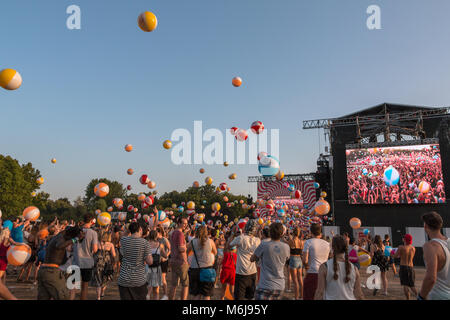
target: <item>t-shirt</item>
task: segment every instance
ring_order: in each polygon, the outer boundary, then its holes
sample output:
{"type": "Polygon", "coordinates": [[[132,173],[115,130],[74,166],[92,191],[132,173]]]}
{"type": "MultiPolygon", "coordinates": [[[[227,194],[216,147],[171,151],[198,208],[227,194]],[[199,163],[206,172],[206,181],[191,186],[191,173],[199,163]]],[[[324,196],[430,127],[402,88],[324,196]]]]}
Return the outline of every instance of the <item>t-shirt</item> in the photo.
{"type": "Polygon", "coordinates": [[[145,259],[151,254],[151,248],[149,242],[142,238],[137,238],[129,236],[130,237],[123,237],[120,241],[121,249],[120,249],[123,256],[121,264],[119,277],[118,280],[118,285],[125,287],[138,287],[142,286],[147,282],[146,265],[145,259]]]}
{"type": "Polygon", "coordinates": [[[244,234],[237,237],[231,241],[230,246],[231,247],[237,246],[237,253],[236,274],[243,275],[251,275],[257,273],[256,265],[254,262],[250,262],[250,259],[253,254],[258,246],[260,245],[261,241],[260,239],[256,237],[244,234]]]}
{"type": "Polygon", "coordinates": [[[93,248],[94,244],[98,246],[98,237],[97,233],[93,230],[88,228],[84,228],[83,231],[85,235],[84,239],[79,243],[75,244],[74,255],[73,254],[75,264],[79,266],[81,270],[82,269],[89,269],[94,267],[93,248]]]}
{"type": "Polygon", "coordinates": [[[279,241],[263,241],[257,248],[254,253],[261,261],[260,278],[256,289],[275,290],[284,290],[285,286],[284,266],[290,255],[290,249],[287,244],[279,241]]]}
{"type": "Polygon", "coordinates": [[[184,246],[186,246],[186,243],[184,235],[180,230],[175,230],[171,233],[170,238],[170,243],[171,247],[170,260],[169,259],[170,264],[175,265],[180,265],[187,264],[187,257],[186,252],[180,253],[179,251],[179,247],[184,246]]]}
{"type": "Polygon", "coordinates": [[[307,273],[318,273],[321,265],[327,261],[329,256],[330,250],[330,244],[326,241],[321,239],[315,238],[311,238],[306,241],[304,246],[303,253],[304,254],[308,252],[308,262],[309,268],[307,273]]]}
{"type": "Polygon", "coordinates": [[[17,227],[12,229],[11,233],[11,237],[15,242],[22,243],[24,242],[23,233],[23,231],[24,225],[21,225],[17,227]]]}

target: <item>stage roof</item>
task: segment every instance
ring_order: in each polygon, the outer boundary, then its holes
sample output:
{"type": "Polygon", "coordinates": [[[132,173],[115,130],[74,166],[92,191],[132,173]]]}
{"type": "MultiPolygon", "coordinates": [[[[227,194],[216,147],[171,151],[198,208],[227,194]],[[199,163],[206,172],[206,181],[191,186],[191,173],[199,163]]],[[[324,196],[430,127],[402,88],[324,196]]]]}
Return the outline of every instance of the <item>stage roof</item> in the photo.
{"type": "Polygon", "coordinates": [[[418,106],[398,104],[388,103],[383,103],[378,105],[361,110],[338,118],[336,119],[341,119],[354,117],[359,116],[367,116],[374,115],[385,114],[386,112],[391,113],[414,112],[422,110],[431,110],[440,108],[441,107],[436,107],[418,106]]]}

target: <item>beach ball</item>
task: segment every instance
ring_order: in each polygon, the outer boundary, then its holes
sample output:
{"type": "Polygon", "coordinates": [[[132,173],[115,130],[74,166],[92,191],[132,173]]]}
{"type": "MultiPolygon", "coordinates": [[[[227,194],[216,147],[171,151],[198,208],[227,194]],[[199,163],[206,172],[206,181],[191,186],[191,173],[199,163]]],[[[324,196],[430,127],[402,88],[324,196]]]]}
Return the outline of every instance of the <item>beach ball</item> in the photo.
{"type": "Polygon", "coordinates": [[[285,175],[283,171],[280,170],[276,175],[275,174],[277,180],[279,180],[279,181],[283,179],[285,175]]]}
{"type": "Polygon", "coordinates": [[[139,202],[140,201],[144,201],[146,197],[146,195],[141,193],[142,194],[139,194],[137,198],[139,202]]]}
{"type": "Polygon", "coordinates": [[[362,171],[363,176],[364,175],[367,175],[368,173],[368,171],[365,167],[362,171]]]}
{"type": "Polygon", "coordinates": [[[228,202],[229,200],[227,196],[224,196],[223,199],[223,201],[228,202]]]}
{"type": "Polygon", "coordinates": [[[219,189],[222,191],[226,191],[227,189],[227,184],[226,183],[222,183],[219,185],[219,189]]]}
{"type": "Polygon", "coordinates": [[[320,195],[320,197],[325,198],[327,197],[327,193],[324,191],[322,191],[320,195]]]}
{"type": "Polygon", "coordinates": [[[322,199],[318,201],[317,201],[315,205],[315,212],[319,215],[324,215],[328,214],[330,210],[330,206],[328,202],[322,199]]]}
{"type": "Polygon", "coordinates": [[[296,199],[300,199],[301,198],[301,194],[302,195],[300,190],[295,190],[294,195],[294,196],[296,199]]]}
{"type": "Polygon", "coordinates": [[[98,209],[95,211],[95,215],[96,213],[97,215],[101,213],[101,211],[102,210],[98,209]]]}
{"type": "Polygon", "coordinates": [[[153,205],[154,201],[154,197],[152,196],[147,196],[146,198],[145,196],[144,203],[146,203],[148,206],[153,205]]]}
{"type": "Polygon", "coordinates": [[[290,184],[288,188],[288,189],[290,192],[294,192],[295,190],[295,185],[291,184],[290,184]]]}
{"type": "Polygon", "coordinates": [[[284,209],[280,209],[276,211],[278,212],[277,213],[278,217],[282,218],[283,217],[287,214],[286,213],[284,209]]]}
{"type": "Polygon", "coordinates": [[[272,203],[267,203],[266,205],[266,209],[270,210],[270,211],[274,210],[274,206],[275,207],[272,203]]]}
{"type": "Polygon", "coordinates": [[[233,134],[233,136],[237,133],[235,132],[239,129],[237,127],[234,127],[230,128],[230,132],[232,136],[233,134]]]}
{"type": "Polygon", "coordinates": [[[367,235],[371,232],[367,229],[364,229],[363,232],[364,235],[367,235]]]}
{"type": "Polygon", "coordinates": [[[202,168],[198,171],[202,174],[206,171],[204,170],[206,169],[202,168]]]}
{"type": "Polygon", "coordinates": [[[211,185],[213,183],[213,179],[212,178],[208,176],[208,177],[205,178],[205,182],[207,185],[211,185]]]}
{"type": "Polygon", "coordinates": [[[220,211],[221,208],[220,203],[216,202],[214,203],[213,203],[211,207],[213,211],[217,212],[220,211]]]}
{"type": "Polygon", "coordinates": [[[393,166],[389,166],[384,172],[384,176],[383,177],[384,181],[387,186],[393,186],[398,184],[400,176],[399,177],[399,173],[393,166]]]}
{"type": "Polygon", "coordinates": [[[193,183],[193,187],[196,188],[198,188],[200,185],[198,181],[194,181],[193,183]]]}
{"type": "Polygon", "coordinates": [[[187,211],[186,209],[186,214],[189,216],[193,216],[191,215],[195,214],[195,209],[188,209],[187,211]]]}
{"type": "Polygon", "coordinates": [[[262,122],[260,121],[256,121],[251,124],[251,131],[256,134],[259,134],[263,132],[264,130],[264,126],[262,122]]]}
{"type": "Polygon", "coordinates": [[[236,173],[233,173],[229,175],[229,179],[232,180],[236,179],[237,175],[236,173]]]}
{"type": "Polygon", "coordinates": [[[139,213],[135,213],[134,218],[136,220],[142,219],[141,218],[141,214],[139,213]]]}
{"type": "Polygon", "coordinates": [[[112,208],[111,206],[107,208],[108,213],[109,212],[112,212],[113,210],[113,206],[112,208]]]}
{"type": "Polygon", "coordinates": [[[100,183],[95,186],[94,191],[95,195],[102,198],[103,197],[105,197],[109,192],[109,186],[107,184],[103,183],[100,183]]]}
{"type": "Polygon", "coordinates": [[[142,216],[143,220],[147,223],[149,223],[150,219],[149,215],[145,214],[142,216]]]}
{"type": "Polygon", "coordinates": [[[19,266],[23,265],[28,261],[31,256],[32,250],[31,252],[31,248],[27,245],[25,244],[21,244],[19,245],[11,245],[7,251],[6,256],[7,254],[7,258],[8,264],[15,266],[19,266]]]}
{"type": "Polygon", "coordinates": [[[232,85],[235,87],[240,87],[242,83],[242,79],[239,77],[234,77],[232,80],[232,85]]]}
{"type": "Polygon", "coordinates": [[[167,215],[165,211],[161,210],[159,210],[158,213],[158,221],[162,222],[163,221],[166,219],[167,215]]]}
{"type": "Polygon", "coordinates": [[[244,219],[240,219],[237,224],[239,225],[237,226],[241,229],[243,229],[245,226],[247,222],[248,221],[244,219]]]}
{"type": "Polygon", "coordinates": [[[178,212],[182,213],[184,211],[184,207],[183,206],[179,206],[178,208],[178,212]]]}
{"type": "Polygon", "coordinates": [[[430,188],[430,187],[429,183],[428,183],[424,181],[422,181],[421,183],[420,181],[419,187],[419,191],[424,194],[429,192],[430,188]]]}
{"type": "Polygon", "coordinates": [[[276,157],[269,155],[260,159],[258,166],[258,171],[259,171],[261,175],[268,177],[276,175],[279,172],[280,168],[279,160],[276,157]]]}
{"type": "Polygon", "coordinates": [[[170,149],[172,146],[172,142],[169,140],[165,140],[163,143],[163,147],[166,149],[170,149]]]}
{"type": "Polygon", "coordinates": [[[113,200],[113,204],[118,208],[122,207],[123,205],[123,200],[119,198],[114,198],[113,200]]]}
{"type": "Polygon", "coordinates": [[[55,164],[56,163],[56,159],[54,158],[52,158],[51,161],[51,163],[55,164]]]}
{"type": "Polygon", "coordinates": [[[134,211],[134,206],[130,205],[127,207],[127,211],[129,212],[134,211]]]}
{"type": "Polygon", "coordinates": [[[130,175],[132,175],[134,172],[134,170],[130,168],[127,170],[127,174],[130,175]]]}
{"type": "Polygon", "coordinates": [[[314,188],[318,189],[319,187],[320,189],[320,184],[316,182],[314,182],[314,188]]]}
{"type": "Polygon", "coordinates": [[[25,208],[23,212],[23,216],[25,220],[36,221],[39,217],[40,216],[40,212],[38,208],[34,206],[30,206],[26,208],[25,208]]]}
{"type": "Polygon", "coordinates": [[[127,144],[126,146],[125,144],[125,151],[130,152],[133,150],[133,146],[131,144],[127,144]]]}
{"type": "Polygon", "coordinates": [[[223,164],[226,168],[229,164],[226,160],[223,164]]]}
{"type": "Polygon", "coordinates": [[[149,207],[149,203],[148,205],[144,200],[141,204],[141,209],[146,209],[149,207]]]}
{"type": "Polygon", "coordinates": [[[140,178],[139,180],[142,185],[147,185],[150,181],[150,180],[146,174],[143,174],[140,178]]]}
{"type": "Polygon", "coordinates": [[[131,185],[127,185],[127,190],[130,190],[128,191],[132,190],[132,189],[131,185]]]}
{"type": "Polygon", "coordinates": [[[360,265],[364,267],[368,267],[371,263],[371,259],[370,255],[367,254],[363,252],[359,252],[358,254],[358,258],[360,265]]]}
{"type": "Polygon", "coordinates": [[[240,142],[247,140],[248,136],[248,134],[246,130],[242,129],[238,129],[236,132],[235,137],[237,141],[242,141],[240,142]]]}
{"type": "Polygon", "coordinates": [[[361,227],[361,220],[358,218],[354,217],[352,218],[351,218],[349,222],[351,227],[354,229],[357,229],[361,227]]]}
{"type": "MultiPolygon", "coordinates": [[[[36,197],[37,193],[33,191],[32,193],[31,191],[31,196],[34,197],[36,197]]],[[[1,217],[1,216],[0,215],[0,217],[1,217]]]]}
{"type": "Polygon", "coordinates": [[[257,222],[259,225],[263,225],[264,224],[264,220],[262,218],[258,218],[257,222]]]}
{"type": "Polygon", "coordinates": [[[0,86],[5,89],[8,90],[15,90],[19,88],[21,86],[22,82],[22,78],[20,74],[15,70],[11,69],[3,69],[0,73],[0,86]]]}
{"type": "Polygon", "coordinates": [[[259,161],[263,158],[268,156],[268,153],[266,152],[259,152],[257,156],[257,160],[259,161]]]}
{"type": "Polygon", "coordinates": [[[188,209],[195,209],[195,202],[193,201],[188,201],[187,206],[188,209]]]}
{"type": "Polygon", "coordinates": [[[151,182],[148,182],[147,186],[149,187],[147,188],[154,189],[156,187],[156,183],[154,181],[150,181],[151,182]]]}
{"type": "Polygon", "coordinates": [[[111,215],[107,212],[103,212],[97,216],[97,221],[100,226],[107,226],[111,221],[111,215]]]}
{"type": "Polygon", "coordinates": [[[42,177],[39,178],[35,181],[40,185],[42,185],[44,182],[44,178],[42,177]]]}
{"type": "Polygon", "coordinates": [[[152,12],[147,11],[142,13],[141,13],[138,18],[138,25],[141,30],[145,32],[151,32],[156,29],[158,23],[157,18],[152,12]]]}

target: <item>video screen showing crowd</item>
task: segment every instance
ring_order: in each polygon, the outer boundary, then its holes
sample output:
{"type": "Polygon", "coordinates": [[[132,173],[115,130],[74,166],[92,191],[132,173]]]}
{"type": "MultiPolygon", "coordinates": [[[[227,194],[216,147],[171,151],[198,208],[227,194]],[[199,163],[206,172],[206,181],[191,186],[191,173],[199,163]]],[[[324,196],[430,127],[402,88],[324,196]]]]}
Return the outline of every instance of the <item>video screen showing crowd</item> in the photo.
{"type": "Polygon", "coordinates": [[[443,179],[440,149],[438,144],[418,145],[362,149],[346,149],[347,168],[348,200],[350,204],[399,204],[446,203],[446,197],[443,179]]]}

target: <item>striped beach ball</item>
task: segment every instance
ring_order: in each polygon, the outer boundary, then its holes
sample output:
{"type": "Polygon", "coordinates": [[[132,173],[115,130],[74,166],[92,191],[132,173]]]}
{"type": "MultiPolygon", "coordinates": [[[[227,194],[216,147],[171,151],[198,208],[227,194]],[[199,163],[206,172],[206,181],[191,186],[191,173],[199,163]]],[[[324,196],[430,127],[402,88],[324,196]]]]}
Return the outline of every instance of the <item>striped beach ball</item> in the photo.
{"type": "Polygon", "coordinates": [[[388,167],[384,172],[383,178],[387,186],[393,186],[398,184],[400,176],[399,177],[399,173],[392,165],[388,167]]]}
{"type": "Polygon", "coordinates": [[[142,13],[141,13],[138,18],[138,25],[141,30],[145,32],[151,32],[156,29],[158,23],[157,18],[154,13],[147,11],[142,13]]]}
{"type": "Polygon", "coordinates": [[[144,200],[141,204],[141,208],[144,209],[148,208],[149,206],[144,200]]]}
{"type": "Polygon", "coordinates": [[[208,176],[208,177],[205,178],[205,182],[207,185],[211,185],[213,183],[213,179],[212,178],[208,176]]]}
{"type": "Polygon", "coordinates": [[[269,155],[260,159],[258,166],[258,171],[259,171],[261,175],[269,177],[272,176],[276,175],[280,170],[280,166],[279,161],[276,157],[269,155]]]}
{"type": "Polygon", "coordinates": [[[320,189],[320,184],[316,182],[314,182],[314,188],[318,189],[319,187],[320,189]]]}
{"type": "Polygon", "coordinates": [[[170,149],[172,146],[172,142],[169,140],[165,140],[163,143],[163,147],[166,149],[170,149]]]}
{"type": "Polygon", "coordinates": [[[219,189],[222,191],[226,191],[227,189],[227,184],[226,183],[222,183],[219,185],[219,189]]]}
{"type": "Polygon", "coordinates": [[[358,255],[358,259],[361,266],[366,267],[370,265],[371,263],[371,259],[370,255],[367,254],[363,252],[359,252],[358,255]]]}
{"type": "Polygon", "coordinates": [[[195,209],[195,202],[191,201],[188,201],[187,204],[187,208],[193,210],[191,209],[195,209]]]}
{"type": "Polygon", "coordinates": [[[20,74],[15,70],[11,69],[3,69],[0,73],[0,86],[7,90],[15,90],[19,88],[21,86],[22,82],[22,78],[20,74]]]}
{"type": "Polygon", "coordinates": [[[232,180],[236,179],[237,175],[236,173],[233,173],[229,175],[229,179],[232,180]]]}
{"type": "Polygon", "coordinates": [[[123,200],[119,198],[114,198],[113,200],[113,204],[118,208],[122,207],[123,205],[123,200]]]}
{"type": "Polygon", "coordinates": [[[240,87],[242,84],[242,79],[239,77],[234,77],[232,80],[232,85],[235,87],[240,87]]]}
{"type": "Polygon", "coordinates": [[[236,133],[238,129],[237,127],[232,127],[230,130],[231,135],[235,136],[236,133]]]}
{"type": "Polygon", "coordinates": [[[15,266],[20,266],[24,264],[28,261],[31,256],[31,249],[28,245],[24,244],[19,244],[21,245],[11,245],[7,251],[7,258],[8,264],[15,266]]]}
{"type": "Polygon", "coordinates": [[[276,175],[276,179],[280,181],[281,180],[284,178],[285,174],[284,172],[280,170],[276,175]]]}
{"type": "Polygon", "coordinates": [[[186,209],[186,214],[189,216],[193,216],[191,215],[195,214],[195,209],[188,209],[187,211],[186,209]]]}
{"type": "Polygon", "coordinates": [[[251,131],[256,134],[259,134],[263,132],[264,130],[264,126],[262,122],[260,121],[256,121],[251,124],[251,131]]]}
{"type": "Polygon", "coordinates": [[[138,201],[144,201],[146,197],[146,195],[141,193],[141,194],[138,195],[138,201]]]}
{"type": "Polygon", "coordinates": [[[100,213],[97,217],[97,223],[101,226],[107,226],[111,221],[111,215],[107,212],[102,212],[104,213],[100,213]]]}
{"type": "Polygon", "coordinates": [[[424,194],[429,192],[430,188],[430,187],[429,183],[428,183],[424,181],[422,181],[421,183],[420,181],[419,187],[419,191],[424,194]]]}
{"type": "Polygon", "coordinates": [[[40,210],[36,207],[34,206],[30,206],[26,208],[25,208],[23,212],[23,216],[25,220],[35,221],[39,218],[40,214],[40,210]]]}
{"type": "Polygon", "coordinates": [[[246,130],[242,129],[238,129],[236,132],[235,137],[237,141],[243,141],[247,140],[248,136],[248,134],[246,130]]]}
{"type": "Polygon", "coordinates": [[[113,206],[112,208],[111,206],[107,208],[108,213],[109,212],[112,212],[113,210],[113,206]]]}
{"type": "Polygon", "coordinates": [[[95,195],[99,197],[105,197],[109,192],[109,186],[107,184],[103,183],[100,183],[95,186],[94,191],[95,195]]]}
{"type": "Polygon", "coordinates": [[[141,176],[139,180],[142,185],[146,185],[150,182],[150,178],[149,180],[148,175],[144,174],[142,175],[141,176]]]}
{"type": "Polygon", "coordinates": [[[102,210],[99,209],[95,210],[95,214],[99,215],[100,213],[101,215],[101,211],[102,210]]]}
{"type": "Polygon", "coordinates": [[[196,188],[197,188],[201,185],[200,184],[198,181],[194,181],[193,183],[193,187],[196,188]]]}
{"type": "Polygon", "coordinates": [[[149,223],[150,219],[149,215],[145,214],[142,216],[143,220],[147,223],[149,223]]]}
{"type": "Polygon", "coordinates": [[[159,210],[158,213],[158,221],[162,222],[163,221],[166,219],[167,215],[165,211],[161,210],[159,210]]]}
{"type": "Polygon", "coordinates": [[[134,211],[135,207],[134,209],[134,206],[130,205],[127,207],[127,211],[130,212],[134,211]]]}
{"type": "Polygon", "coordinates": [[[149,206],[154,204],[154,197],[152,196],[147,196],[148,197],[145,197],[144,201],[148,206],[149,204],[149,206]]]}
{"type": "Polygon", "coordinates": [[[216,202],[214,203],[213,203],[211,207],[213,211],[217,212],[220,211],[221,207],[220,203],[216,202]]]}
{"type": "Polygon", "coordinates": [[[42,185],[44,182],[44,178],[42,177],[39,178],[35,181],[40,185],[42,185]]]}
{"type": "Polygon", "coordinates": [[[361,220],[358,218],[354,217],[352,218],[351,218],[349,222],[351,227],[354,229],[357,229],[361,227],[361,220]]]}
{"type": "Polygon", "coordinates": [[[324,215],[328,214],[330,210],[330,206],[328,202],[322,199],[320,199],[320,200],[316,202],[315,207],[315,212],[319,215],[324,215]]]}
{"type": "Polygon", "coordinates": [[[131,168],[130,167],[127,171],[128,176],[129,175],[132,175],[134,172],[135,171],[131,168]]]}
{"type": "Polygon", "coordinates": [[[125,151],[130,152],[133,150],[133,146],[131,144],[127,144],[126,146],[125,144],[125,151]]]}
{"type": "Polygon", "coordinates": [[[156,183],[154,181],[150,181],[147,185],[148,188],[153,189],[156,187],[156,183]]]}

